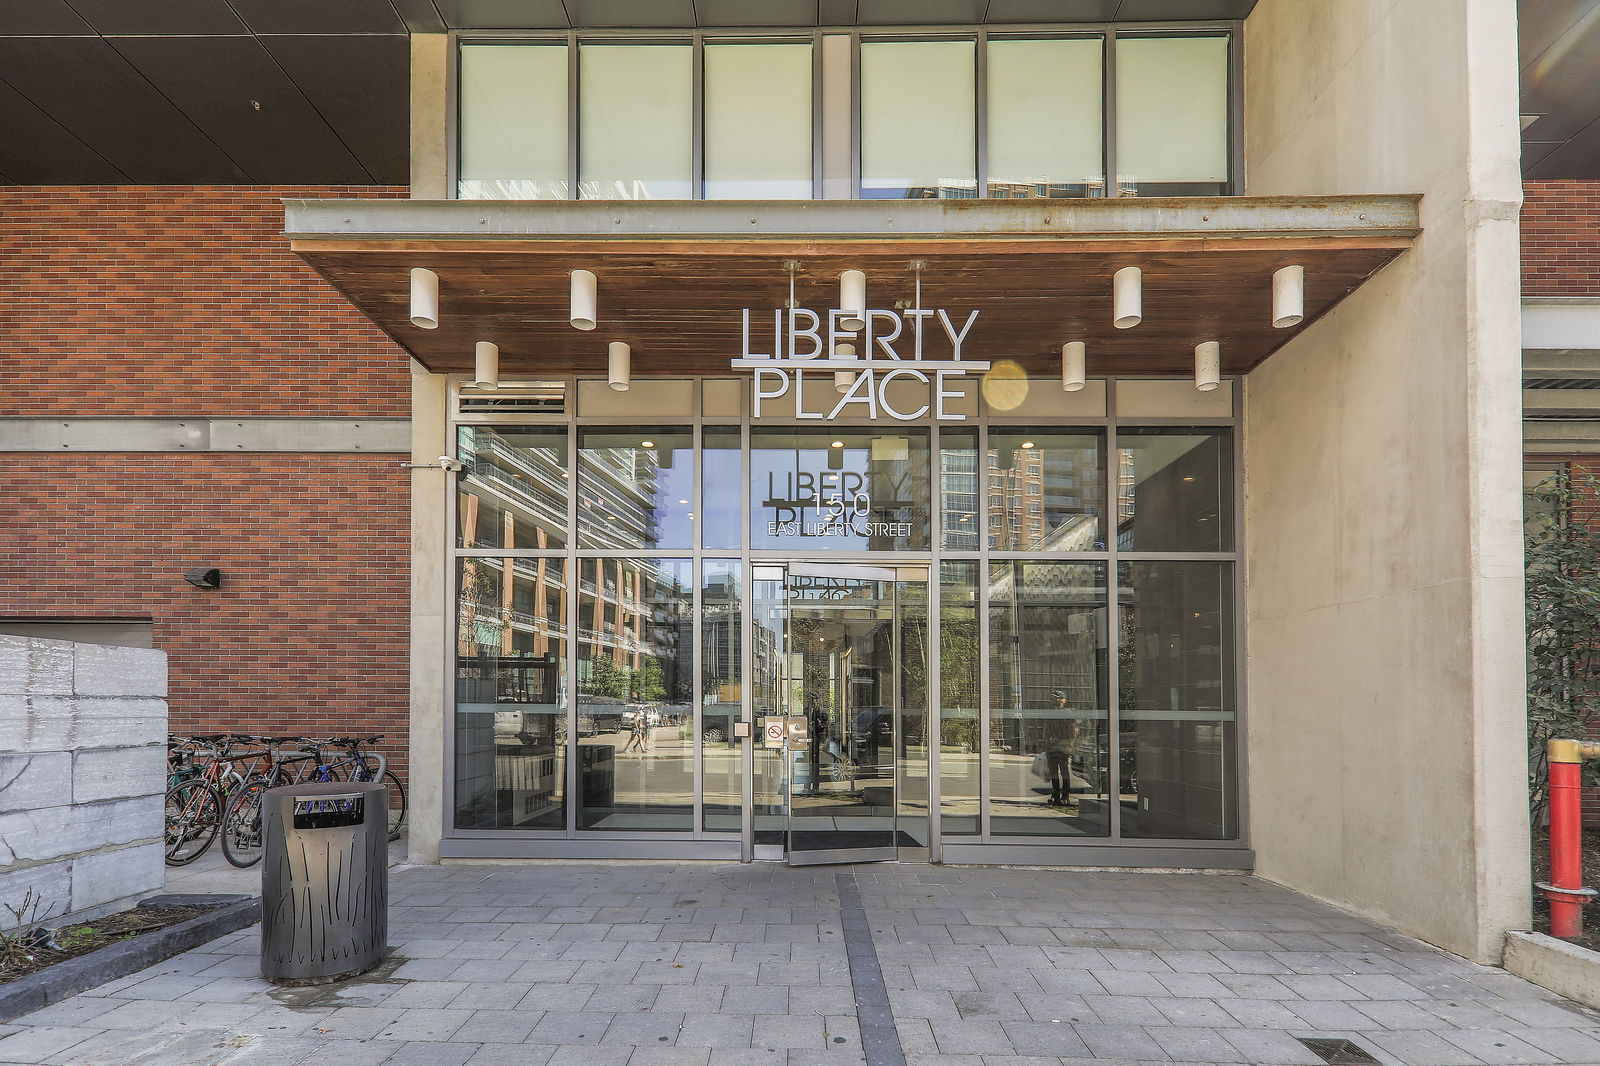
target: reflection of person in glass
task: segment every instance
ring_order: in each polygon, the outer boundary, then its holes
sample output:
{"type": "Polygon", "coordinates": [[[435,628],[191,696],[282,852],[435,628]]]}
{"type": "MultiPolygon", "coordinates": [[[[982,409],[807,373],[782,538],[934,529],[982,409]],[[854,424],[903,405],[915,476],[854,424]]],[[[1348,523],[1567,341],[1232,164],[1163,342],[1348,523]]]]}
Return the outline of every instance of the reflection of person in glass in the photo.
{"type": "Polygon", "coordinates": [[[649,730],[644,711],[640,710],[635,712],[631,728],[629,741],[622,751],[625,753],[636,750],[641,753],[648,753],[649,730]]]}
{"type": "Polygon", "coordinates": [[[819,695],[813,692],[807,696],[805,712],[809,737],[809,758],[810,778],[807,791],[814,793],[819,790],[821,766],[820,757],[829,723],[827,715],[823,709],[819,695]]]}
{"type": "MultiPolygon", "coordinates": [[[[1045,755],[1048,779],[1051,791],[1048,803],[1052,805],[1065,805],[1069,802],[1072,782],[1070,760],[1077,739],[1079,725],[1077,719],[1065,719],[1059,722],[1060,730],[1046,741],[1045,755]]],[[[1053,694],[1057,701],[1058,709],[1066,709],[1067,697],[1066,691],[1056,690],[1053,694]]]]}

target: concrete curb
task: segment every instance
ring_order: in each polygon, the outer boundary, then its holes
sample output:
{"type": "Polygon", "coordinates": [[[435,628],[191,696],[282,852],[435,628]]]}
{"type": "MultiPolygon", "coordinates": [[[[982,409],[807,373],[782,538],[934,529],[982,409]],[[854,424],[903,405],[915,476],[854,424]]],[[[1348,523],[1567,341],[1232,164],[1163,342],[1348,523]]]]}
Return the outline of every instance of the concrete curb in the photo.
{"type": "Polygon", "coordinates": [[[1512,931],[1507,933],[1503,966],[1506,970],[1549,990],[1593,1008],[1600,1009],[1600,953],[1544,934],[1512,931]]]}
{"type": "Polygon", "coordinates": [[[0,1023],[109,982],[259,921],[261,910],[259,897],[242,895],[164,895],[145,900],[140,907],[163,907],[215,905],[217,909],[165,928],[137,935],[0,986],[0,1023]]]}

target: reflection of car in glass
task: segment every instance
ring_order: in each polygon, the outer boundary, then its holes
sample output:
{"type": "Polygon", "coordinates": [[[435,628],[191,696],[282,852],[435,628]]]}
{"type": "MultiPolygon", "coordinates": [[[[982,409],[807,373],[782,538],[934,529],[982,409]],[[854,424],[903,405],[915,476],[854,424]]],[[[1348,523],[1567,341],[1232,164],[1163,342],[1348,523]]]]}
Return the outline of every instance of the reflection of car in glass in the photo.
{"type": "Polygon", "coordinates": [[[592,736],[602,733],[622,731],[625,727],[623,723],[625,705],[611,697],[582,692],[577,697],[579,708],[579,736],[592,736]]]}

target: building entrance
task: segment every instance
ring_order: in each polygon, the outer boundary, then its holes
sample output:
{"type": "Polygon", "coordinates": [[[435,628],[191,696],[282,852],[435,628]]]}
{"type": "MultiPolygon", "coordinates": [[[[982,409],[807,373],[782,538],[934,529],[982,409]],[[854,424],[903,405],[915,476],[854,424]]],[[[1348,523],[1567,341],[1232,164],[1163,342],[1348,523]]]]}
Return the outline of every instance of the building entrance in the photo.
{"type": "Polygon", "coordinates": [[[897,859],[903,849],[926,848],[928,823],[925,786],[919,803],[907,803],[900,789],[901,779],[927,780],[926,720],[928,664],[927,568],[795,563],[755,566],[755,710],[761,738],[752,814],[757,848],[768,855],[781,846],[790,865],[897,859]]]}

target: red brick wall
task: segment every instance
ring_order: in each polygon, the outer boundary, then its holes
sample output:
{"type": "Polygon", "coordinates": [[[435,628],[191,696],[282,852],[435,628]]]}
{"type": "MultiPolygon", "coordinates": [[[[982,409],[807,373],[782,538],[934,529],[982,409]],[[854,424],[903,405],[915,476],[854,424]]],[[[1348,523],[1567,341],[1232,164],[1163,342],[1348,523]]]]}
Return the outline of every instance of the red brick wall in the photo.
{"type": "Polygon", "coordinates": [[[1525,203],[1521,214],[1523,295],[1541,297],[1600,297],[1600,180],[1524,182],[1525,203]]]}
{"type": "Polygon", "coordinates": [[[287,247],[281,197],[404,197],[405,189],[329,187],[0,187],[0,363],[7,379],[0,395],[0,415],[272,415],[348,417],[408,416],[410,395],[404,354],[287,247]]]}
{"type": "MultiPolygon", "coordinates": [[[[403,455],[0,453],[0,616],[35,618],[144,618],[152,620],[155,644],[169,653],[171,718],[175,731],[382,732],[391,756],[405,751],[409,480],[403,455]],[[182,570],[201,564],[223,570],[223,588],[207,592],[184,583],[182,570]]],[[[406,417],[410,398],[405,354],[287,249],[279,197],[404,195],[394,188],[0,188],[0,366],[6,368],[0,415],[124,416],[406,417]]]]}

